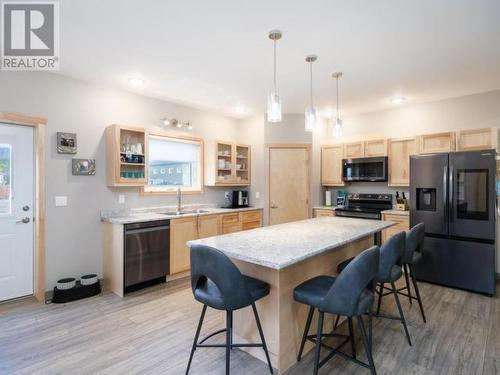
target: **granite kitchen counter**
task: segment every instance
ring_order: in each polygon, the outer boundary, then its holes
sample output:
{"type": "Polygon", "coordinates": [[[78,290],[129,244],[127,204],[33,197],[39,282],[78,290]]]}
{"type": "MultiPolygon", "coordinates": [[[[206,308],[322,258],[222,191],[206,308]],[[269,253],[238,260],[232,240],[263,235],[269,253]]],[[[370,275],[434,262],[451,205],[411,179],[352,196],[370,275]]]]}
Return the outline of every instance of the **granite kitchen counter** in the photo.
{"type": "Polygon", "coordinates": [[[189,210],[189,212],[178,215],[174,214],[165,214],[176,210],[176,207],[169,206],[167,207],[160,207],[144,209],[136,209],[121,211],[117,211],[101,212],[101,221],[114,224],[126,224],[152,221],[165,220],[188,217],[209,215],[230,213],[247,211],[262,210],[262,208],[257,207],[231,208],[223,208],[200,206],[193,207],[184,205],[183,210],[189,210]]]}
{"type": "Polygon", "coordinates": [[[404,211],[400,210],[396,210],[390,209],[392,210],[385,210],[380,212],[383,214],[397,215],[404,216],[409,216],[409,210],[404,211]]]}
{"type": "Polygon", "coordinates": [[[335,217],[321,217],[277,225],[269,226],[241,232],[198,240],[188,242],[189,245],[196,244],[203,244],[216,248],[232,258],[270,268],[279,270],[362,238],[371,235],[395,224],[394,222],[335,217]]]}

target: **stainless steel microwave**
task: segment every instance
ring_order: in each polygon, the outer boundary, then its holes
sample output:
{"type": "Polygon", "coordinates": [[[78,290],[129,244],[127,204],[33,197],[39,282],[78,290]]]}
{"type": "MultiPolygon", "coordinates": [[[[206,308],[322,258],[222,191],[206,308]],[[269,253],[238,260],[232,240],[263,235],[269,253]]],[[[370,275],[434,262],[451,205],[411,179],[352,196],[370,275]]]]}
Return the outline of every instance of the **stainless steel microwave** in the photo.
{"type": "Polygon", "coordinates": [[[368,158],[343,159],[342,163],[343,167],[343,181],[368,181],[372,182],[381,181],[387,181],[388,169],[388,157],[370,157],[368,158]]]}

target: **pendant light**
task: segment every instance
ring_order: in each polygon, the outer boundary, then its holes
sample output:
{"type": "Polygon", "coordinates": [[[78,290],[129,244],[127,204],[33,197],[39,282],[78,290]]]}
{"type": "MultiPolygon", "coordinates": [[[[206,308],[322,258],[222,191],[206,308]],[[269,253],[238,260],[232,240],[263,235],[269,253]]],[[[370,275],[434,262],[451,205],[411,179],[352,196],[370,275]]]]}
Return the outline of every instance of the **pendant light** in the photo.
{"type": "Polygon", "coordinates": [[[273,123],[281,122],[282,117],[281,104],[281,97],[278,95],[276,81],[276,44],[277,40],[281,39],[283,33],[279,30],[273,30],[269,32],[268,36],[273,42],[274,49],[273,54],[273,88],[272,92],[268,95],[267,112],[267,118],[268,122],[273,123]]]}
{"type": "Polygon", "coordinates": [[[332,74],[332,78],[336,78],[336,115],[333,122],[335,139],[336,138],[340,138],[342,135],[342,121],[340,117],[339,110],[339,78],[343,77],[343,72],[336,72],[332,74]]]}
{"type": "Polygon", "coordinates": [[[305,60],[310,66],[310,105],[305,110],[305,131],[311,132],[314,130],[316,123],[316,117],[317,112],[313,105],[313,74],[312,65],[317,59],[317,55],[307,55],[305,60]]]}

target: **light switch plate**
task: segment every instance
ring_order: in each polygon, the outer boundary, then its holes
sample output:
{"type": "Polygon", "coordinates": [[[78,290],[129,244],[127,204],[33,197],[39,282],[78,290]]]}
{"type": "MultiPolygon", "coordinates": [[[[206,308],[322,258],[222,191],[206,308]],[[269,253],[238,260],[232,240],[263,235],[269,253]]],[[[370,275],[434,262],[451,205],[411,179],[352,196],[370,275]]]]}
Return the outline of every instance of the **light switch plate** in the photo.
{"type": "Polygon", "coordinates": [[[121,194],[118,197],[118,203],[120,204],[124,204],[125,202],[125,195],[121,194]]]}
{"type": "Polygon", "coordinates": [[[256,192],[255,194],[255,198],[258,199],[260,198],[260,192],[256,192]]]}
{"type": "Polygon", "coordinates": [[[56,196],[55,199],[55,205],[56,207],[60,207],[67,206],[67,196],[56,196]]]}

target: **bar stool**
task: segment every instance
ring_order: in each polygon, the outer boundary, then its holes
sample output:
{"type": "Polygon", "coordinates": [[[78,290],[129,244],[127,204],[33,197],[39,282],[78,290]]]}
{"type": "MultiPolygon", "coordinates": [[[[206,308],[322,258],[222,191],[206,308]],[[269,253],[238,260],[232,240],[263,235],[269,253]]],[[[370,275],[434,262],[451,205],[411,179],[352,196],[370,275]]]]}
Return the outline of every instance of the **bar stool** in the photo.
{"type": "Polygon", "coordinates": [[[420,310],[424,323],[426,323],[426,319],[421,297],[413,269],[413,264],[417,263],[421,259],[425,235],[425,227],[424,223],[419,223],[406,232],[406,246],[402,262],[406,281],[406,287],[398,289],[398,293],[409,298],[410,305],[412,304],[412,300],[416,299],[418,302],[420,310]],[[411,277],[412,283],[415,291],[416,297],[412,295],[409,281],[409,277],[411,277]],[[407,290],[408,294],[402,293],[403,290],[407,290]]]}
{"type": "Polygon", "coordinates": [[[378,293],[378,300],[376,317],[387,318],[387,319],[400,320],[403,326],[409,345],[412,345],[406,322],[398,295],[398,291],[394,283],[402,277],[402,259],[405,249],[406,233],[402,231],[389,238],[380,248],[380,261],[377,279],[376,279],[380,286],[378,293]],[[399,317],[380,314],[381,303],[383,297],[393,293],[399,313],[399,317]],[[385,283],[390,283],[391,288],[384,287],[385,283]],[[384,293],[384,288],[390,291],[388,293],[384,293]]]}
{"type": "Polygon", "coordinates": [[[357,256],[337,277],[327,276],[319,276],[306,281],[294,289],[294,299],[298,302],[310,306],[297,360],[300,362],[306,340],[316,343],[313,374],[317,374],[319,369],[330,359],[337,354],[353,362],[370,369],[372,375],[376,375],[376,372],[371,349],[372,335],[372,321],[371,310],[374,300],[374,291],[367,289],[368,285],[373,282],[377,275],[379,259],[379,246],[373,246],[357,256]],[[349,336],[332,333],[328,334],[323,333],[324,313],[347,317],[349,322],[349,336]],[[368,360],[368,364],[362,362],[356,358],[352,320],[353,316],[357,318],[362,336],[364,346],[368,360]],[[315,308],[319,311],[317,335],[308,335],[315,308]],[[325,337],[340,337],[345,339],[338,346],[334,347],[328,345],[321,340],[325,337]],[[351,343],[352,357],[340,350],[347,342],[351,343]],[[321,346],[331,351],[320,363],[321,346]],[[368,325],[369,333],[367,338],[365,324],[361,315],[368,314],[368,325]]]}
{"type": "Polygon", "coordinates": [[[191,282],[194,298],[203,304],[203,307],[193,343],[189,360],[186,371],[188,375],[195,349],[202,347],[217,348],[221,347],[226,348],[226,375],[230,375],[230,349],[244,347],[263,347],[271,375],[273,370],[255,302],[269,294],[270,288],[267,283],[241,274],[238,269],[227,256],[218,250],[204,245],[192,245],[190,253],[191,263],[191,282]],[[251,305],[261,340],[261,344],[233,344],[232,333],[233,311],[238,310],[251,305]],[[210,334],[199,342],[198,340],[205,315],[208,306],[214,309],[226,311],[226,328],[210,334]],[[226,332],[226,343],[222,345],[212,344],[204,344],[205,341],[214,336],[226,332]]]}

